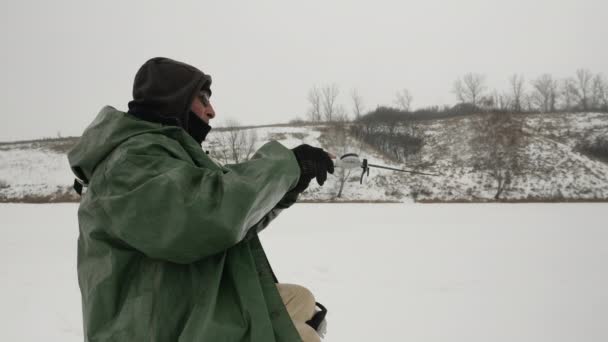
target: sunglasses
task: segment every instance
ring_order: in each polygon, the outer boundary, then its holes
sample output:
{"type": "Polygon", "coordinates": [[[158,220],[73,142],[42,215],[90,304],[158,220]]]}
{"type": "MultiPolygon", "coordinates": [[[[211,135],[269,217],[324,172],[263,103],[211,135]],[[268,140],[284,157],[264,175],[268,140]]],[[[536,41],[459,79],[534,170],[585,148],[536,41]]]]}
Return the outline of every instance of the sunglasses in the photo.
{"type": "Polygon", "coordinates": [[[209,101],[210,94],[206,91],[200,91],[198,95],[197,96],[200,100],[202,104],[206,107],[210,105],[210,99],[209,101]]]}

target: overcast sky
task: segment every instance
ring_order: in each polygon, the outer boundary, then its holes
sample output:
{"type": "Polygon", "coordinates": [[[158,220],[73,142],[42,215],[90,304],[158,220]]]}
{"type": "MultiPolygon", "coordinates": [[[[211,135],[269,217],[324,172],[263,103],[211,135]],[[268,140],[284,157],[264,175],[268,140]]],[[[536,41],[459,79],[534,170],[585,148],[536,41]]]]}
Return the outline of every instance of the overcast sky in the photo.
{"type": "Polygon", "coordinates": [[[0,91],[2,98],[0,141],[80,134],[104,104],[123,110],[130,99],[133,78],[140,65],[151,57],[164,56],[190,63],[213,76],[213,100],[219,121],[232,117],[244,124],[260,124],[286,122],[296,117],[305,117],[307,109],[307,92],[314,85],[337,84],[340,88],[339,102],[350,110],[350,92],[357,87],[367,109],[393,104],[398,89],[408,88],[414,96],[414,107],[456,103],[451,89],[455,79],[467,72],[484,73],[490,87],[506,88],[509,75],[520,72],[530,79],[547,72],[557,77],[571,76],[581,66],[608,75],[608,25],[606,21],[608,0],[495,0],[355,1],[351,0],[183,1],[3,1],[0,5],[0,32],[2,51],[0,55],[0,91]]]}

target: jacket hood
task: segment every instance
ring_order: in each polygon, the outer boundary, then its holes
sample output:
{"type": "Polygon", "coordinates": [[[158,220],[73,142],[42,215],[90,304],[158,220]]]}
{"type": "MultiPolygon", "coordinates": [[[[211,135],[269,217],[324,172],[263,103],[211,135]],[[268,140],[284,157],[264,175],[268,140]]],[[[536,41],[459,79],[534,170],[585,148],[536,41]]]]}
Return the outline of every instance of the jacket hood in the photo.
{"type": "MultiPolygon", "coordinates": [[[[96,167],[119,145],[128,139],[139,134],[150,133],[159,133],[167,135],[179,136],[180,135],[187,136],[180,127],[166,126],[138,119],[126,113],[119,111],[112,107],[107,106],[102,109],[94,120],[86,129],[76,145],[68,154],[68,159],[73,173],[80,179],[88,183],[96,167]]],[[[193,144],[195,143],[191,138],[193,144]]]]}
{"type": "Polygon", "coordinates": [[[207,90],[210,94],[211,77],[193,66],[164,57],[157,57],[149,60],[141,66],[136,75],[133,86],[133,100],[129,102],[129,112],[136,113],[144,113],[152,115],[178,119],[177,125],[189,132],[189,116],[191,103],[200,90],[207,90]]]}

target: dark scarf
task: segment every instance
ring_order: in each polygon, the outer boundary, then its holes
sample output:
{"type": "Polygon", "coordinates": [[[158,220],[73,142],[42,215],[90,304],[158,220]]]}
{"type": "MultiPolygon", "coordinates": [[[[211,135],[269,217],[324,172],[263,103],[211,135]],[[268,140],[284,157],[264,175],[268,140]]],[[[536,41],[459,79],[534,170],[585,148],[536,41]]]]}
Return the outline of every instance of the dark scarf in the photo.
{"type": "MultiPolygon", "coordinates": [[[[194,112],[190,111],[188,115],[187,133],[201,145],[212,128],[208,124],[198,117],[194,112]]],[[[136,111],[129,110],[128,113],[142,120],[171,126],[183,127],[180,121],[177,117],[170,117],[148,112],[136,111]]]]}

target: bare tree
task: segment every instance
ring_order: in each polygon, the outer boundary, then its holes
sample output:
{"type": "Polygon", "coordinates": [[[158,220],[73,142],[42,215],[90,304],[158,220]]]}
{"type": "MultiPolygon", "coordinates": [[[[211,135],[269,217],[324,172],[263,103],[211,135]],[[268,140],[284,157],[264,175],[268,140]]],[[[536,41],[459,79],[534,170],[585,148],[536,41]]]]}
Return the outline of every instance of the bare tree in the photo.
{"type": "Polygon", "coordinates": [[[572,110],[572,109],[577,98],[576,81],[571,78],[567,78],[561,81],[561,90],[560,92],[563,104],[563,108],[568,111],[572,110]]]}
{"type": "Polygon", "coordinates": [[[603,84],[604,84],[603,88],[604,90],[602,98],[602,108],[603,110],[608,112],[608,80],[606,79],[604,79],[603,84]]]}
{"type": "MultiPolygon", "coordinates": [[[[361,151],[353,150],[355,143],[349,138],[348,131],[348,124],[344,122],[333,122],[333,124],[327,127],[327,133],[324,137],[324,144],[329,149],[336,153],[338,157],[347,153],[358,153],[361,151]]],[[[341,198],[347,182],[352,173],[353,169],[336,168],[335,172],[333,176],[337,178],[337,182],[335,184],[335,198],[341,198]]]]}
{"type": "Polygon", "coordinates": [[[491,95],[486,95],[488,96],[482,96],[478,101],[478,102],[477,106],[480,107],[485,110],[491,110],[495,108],[496,106],[495,102],[495,97],[491,95]]]}
{"type": "Polygon", "coordinates": [[[608,83],[601,74],[597,74],[593,79],[592,84],[592,88],[591,105],[593,109],[600,109],[606,106],[608,99],[608,83]]]}
{"type": "Polygon", "coordinates": [[[336,109],[336,100],[339,93],[339,89],[336,84],[328,85],[322,88],[322,103],[323,113],[325,121],[331,122],[334,120],[334,116],[336,109]]]}
{"type": "Polygon", "coordinates": [[[576,83],[577,89],[576,95],[579,101],[581,108],[585,111],[589,109],[589,98],[591,91],[592,81],[593,75],[589,70],[585,69],[578,69],[576,73],[576,83]]]}
{"type": "Polygon", "coordinates": [[[351,93],[351,97],[353,102],[353,112],[355,120],[356,120],[360,119],[364,110],[364,107],[362,98],[358,92],[357,89],[353,89],[351,93]]]}
{"type": "Polygon", "coordinates": [[[320,90],[314,85],[309,91],[308,95],[308,99],[310,106],[308,112],[308,116],[311,122],[320,122],[322,119],[322,95],[320,90]]]}
{"type": "Polygon", "coordinates": [[[470,141],[471,147],[476,155],[473,165],[475,168],[483,171],[488,175],[489,179],[494,185],[496,191],[494,195],[494,200],[500,200],[504,192],[510,188],[519,176],[523,176],[524,172],[521,166],[526,162],[526,154],[519,151],[525,148],[526,141],[523,132],[523,119],[513,114],[507,114],[490,113],[479,115],[477,119],[472,121],[474,135],[470,141]]]}
{"type": "Polygon", "coordinates": [[[515,106],[511,104],[513,101],[510,95],[506,93],[499,93],[496,89],[493,93],[493,97],[492,101],[491,101],[494,107],[502,111],[506,111],[511,109],[515,106]]]}
{"type": "Polygon", "coordinates": [[[513,110],[519,114],[522,110],[522,104],[524,93],[524,88],[525,80],[523,76],[515,74],[510,77],[509,81],[511,89],[511,97],[513,110]]]}
{"type": "Polygon", "coordinates": [[[395,100],[396,105],[401,109],[404,111],[409,112],[411,108],[411,104],[413,100],[413,97],[411,93],[408,89],[405,88],[400,91],[396,93],[395,100]]]}
{"type": "Polygon", "coordinates": [[[551,75],[547,74],[543,74],[536,79],[532,83],[534,90],[533,94],[533,98],[536,104],[540,111],[545,113],[550,112],[554,112],[556,108],[556,104],[558,91],[558,85],[551,75]]]}
{"type": "Polygon", "coordinates": [[[346,109],[343,105],[336,105],[335,108],[333,118],[333,122],[344,123],[350,122],[348,113],[346,109]]]}
{"type": "Polygon", "coordinates": [[[463,103],[467,103],[468,99],[465,94],[465,88],[461,79],[457,79],[454,83],[453,88],[453,92],[457,98],[459,102],[463,103]]]}
{"type": "Polygon", "coordinates": [[[454,84],[453,91],[457,97],[460,102],[465,103],[470,103],[476,106],[479,105],[479,102],[486,88],[485,83],[485,76],[481,74],[467,73],[462,79],[458,79],[454,84]]]}
{"type": "Polygon", "coordinates": [[[531,112],[535,110],[534,107],[534,99],[533,95],[528,93],[529,94],[524,94],[523,99],[522,106],[524,110],[524,111],[531,112]]]}
{"type": "Polygon", "coordinates": [[[228,120],[224,126],[222,132],[217,132],[210,141],[210,144],[212,156],[220,161],[224,164],[235,163],[239,163],[248,160],[255,151],[255,145],[258,139],[257,132],[253,129],[242,129],[240,123],[235,120],[228,120]]]}

